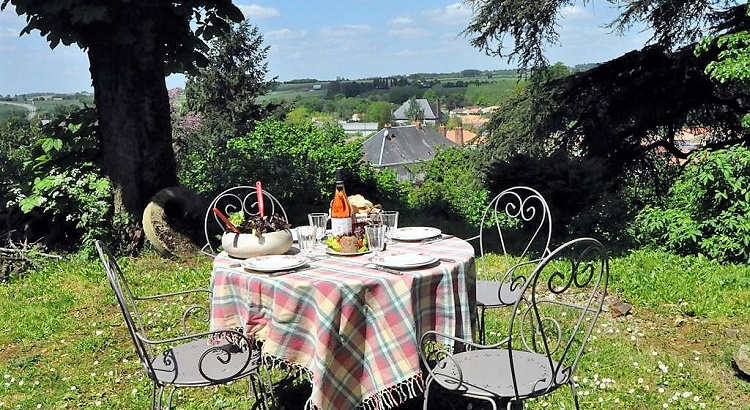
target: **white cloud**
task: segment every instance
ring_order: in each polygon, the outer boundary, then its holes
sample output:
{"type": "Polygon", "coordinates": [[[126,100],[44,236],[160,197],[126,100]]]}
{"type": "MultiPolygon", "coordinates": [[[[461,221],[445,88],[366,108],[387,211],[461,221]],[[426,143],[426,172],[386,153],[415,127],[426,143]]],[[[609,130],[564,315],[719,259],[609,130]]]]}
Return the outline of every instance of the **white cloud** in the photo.
{"type": "Polygon", "coordinates": [[[428,31],[420,28],[406,27],[407,28],[393,29],[388,31],[387,34],[389,37],[393,37],[405,39],[411,39],[428,37],[430,35],[428,31]]]}
{"type": "Polygon", "coordinates": [[[268,19],[280,16],[281,14],[277,9],[270,7],[263,7],[258,5],[252,4],[254,5],[238,5],[238,7],[242,12],[246,19],[250,20],[252,22],[268,19]]]}
{"type": "Polygon", "coordinates": [[[0,28],[0,40],[10,39],[14,39],[18,37],[19,37],[20,30],[18,30],[11,28],[0,28]]]}
{"type": "Polygon", "coordinates": [[[393,26],[406,25],[413,24],[414,20],[410,17],[406,16],[401,16],[403,17],[397,17],[390,20],[387,23],[388,26],[393,26]]]}
{"type": "Polygon", "coordinates": [[[264,39],[271,41],[292,40],[296,40],[301,39],[306,37],[307,32],[303,30],[298,30],[294,31],[289,29],[282,29],[278,30],[270,31],[264,34],[264,39]]]}
{"type": "Polygon", "coordinates": [[[432,22],[444,25],[457,25],[466,26],[470,22],[472,15],[471,9],[461,3],[454,3],[440,9],[429,9],[422,12],[423,17],[432,22]]]}
{"type": "Polygon", "coordinates": [[[325,27],[320,29],[320,33],[325,37],[334,38],[348,37],[366,34],[372,31],[371,27],[368,25],[342,25],[344,26],[332,27],[325,27]]]}

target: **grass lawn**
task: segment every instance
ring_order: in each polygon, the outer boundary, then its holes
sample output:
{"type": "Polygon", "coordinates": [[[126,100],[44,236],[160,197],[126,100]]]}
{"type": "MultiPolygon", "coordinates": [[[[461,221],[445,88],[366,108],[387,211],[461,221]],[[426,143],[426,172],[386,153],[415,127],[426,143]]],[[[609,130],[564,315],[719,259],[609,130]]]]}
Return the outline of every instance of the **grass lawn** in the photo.
{"type": "MultiPolygon", "coordinates": [[[[750,383],[738,377],[732,365],[732,357],[739,345],[750,341],[750,266],[718,265],[704,258],[683,258],[659,252],[638,251],[611,260],[610,298],[633,304],[632,315],[615,317],[609,312],[603,313],[577,371],[581,407],[585,409],[750,409],[750,383]]],[[[79,408],[144,409],[149,407],[150,385],[134,353],[120,313],[98,260],[72,255],[60,261],[46,260],[39,269],[0,285],[0,409],[68,409],[79,408]]],[[[147,251],[139,259],[122,259],[122,265],[136,294],[150,294],[188,288],[208,286],[211,262],[205,255],[182,261],[167,260],[147,251]]],[[[245,396],[248,387],[244,382],[224,387],[182,390],[174,400],[180,409],[216,409],[249,408],[251,403],[245,396]]],[[[157,337],[180,331],[170,326],[191,300],[182,300],[168,306],[148,307],[148,321],[157,337]]],[[[565,388],[547,398],[529,401],[527,409],[569,409],[574,407],[569,392],[565,388]]],[[[502,333],[501,314],[491,310],[487,327],[502,333]]]]}

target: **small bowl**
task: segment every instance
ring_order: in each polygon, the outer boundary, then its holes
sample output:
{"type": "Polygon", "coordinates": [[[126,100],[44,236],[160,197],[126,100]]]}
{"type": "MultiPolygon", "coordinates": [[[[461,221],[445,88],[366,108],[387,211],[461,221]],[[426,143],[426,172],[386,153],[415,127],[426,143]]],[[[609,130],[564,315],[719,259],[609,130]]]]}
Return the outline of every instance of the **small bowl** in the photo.
{"type": "Polygon", "coordinates": [[[289,251],[292,245],[292,234],[290,230],[286,229],[287,230],[265,233],[259,237],[254,234],[250,234],[224,233],[222,237],[222,246],[229,256],[237,258],[247,258],[265,255],[277,255],[284,254],[289,251]]]}

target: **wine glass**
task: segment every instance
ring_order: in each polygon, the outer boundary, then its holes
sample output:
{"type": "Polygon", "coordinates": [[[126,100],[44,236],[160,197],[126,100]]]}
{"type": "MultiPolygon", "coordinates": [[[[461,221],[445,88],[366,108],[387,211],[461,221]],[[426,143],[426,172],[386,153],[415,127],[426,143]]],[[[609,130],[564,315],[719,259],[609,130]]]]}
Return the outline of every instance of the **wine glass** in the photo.
{"type": "Polygon", "coordinates": [[[327,224],[329,217],[327,213],[321,213],[308,213],[308,220],[309,224],[316,227],[316,238],[318,243],[322,243],[322,239],[325,237],[327,224]]]}
{"type": "Polygon", "coordinates": [[[386,227],[381,224],[376,224],[374,225],[369,225],[365,226],[365,235],[367,242],[368,249],[373,253],[372,259],[376,259],[385,246],[385,235],[386,227]]]}
{"type": "Polygon", "coordinates": [[[389,211],[385,210],[380,212],[380,219],[382,223],[386,228],[385,236],[386,236],[388,244],[392,244],[393,240],[391,236],[393,232],[398,228],[398,223],[399,211],[389,211]]]}
{"type": "Polygon", "coordinates": [[[297,227],[297,239],[299,248],[301,253],[307,257],[313,249],[315,245],[316,241],[316,227],[311,225],[306,225],[297,227]]]}

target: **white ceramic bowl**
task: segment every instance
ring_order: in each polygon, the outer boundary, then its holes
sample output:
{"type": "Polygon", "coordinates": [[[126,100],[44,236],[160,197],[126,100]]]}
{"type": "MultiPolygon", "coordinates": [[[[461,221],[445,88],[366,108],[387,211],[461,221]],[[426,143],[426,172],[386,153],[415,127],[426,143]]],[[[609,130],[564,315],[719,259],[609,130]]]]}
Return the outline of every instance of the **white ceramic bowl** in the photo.
{"type": "Polygon", "coordinates": [[[222,237],[222,246],[229,256],[237,258],[247,258],[265,255],[277,255],[286,253],[291,248],[293,240],[291,231],[287,228],[286,230],[267,233],[262,234],[260,238],[254,234],[246,234],[224,233],[222,237]]]}

